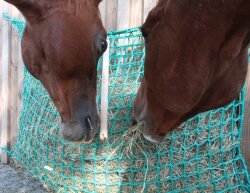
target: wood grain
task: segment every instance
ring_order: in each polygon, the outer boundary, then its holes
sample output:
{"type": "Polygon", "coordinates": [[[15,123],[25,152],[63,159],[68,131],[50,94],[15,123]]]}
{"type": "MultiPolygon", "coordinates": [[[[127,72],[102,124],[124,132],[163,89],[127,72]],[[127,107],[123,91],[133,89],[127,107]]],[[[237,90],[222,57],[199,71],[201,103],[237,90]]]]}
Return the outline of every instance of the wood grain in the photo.
{"type": "MultiPolygon", "coordinates": [[[[2,67],[0,78],[1,76],[1,127],[1,131],[0,129],[1,135],[1,147],[8,147],[10,126],[9,125],[9,113],[10,109],[9,102],[10,101],[9,96],[10,89],[9,80],[10,59],[10,37],[11,33],[9,25],[7,21],[3,20],[2,21],[2,60],[1,69],[2,67]]],[[[3,151],[0,150],[1,163],[7,164],[8,160],[7,153],[3,151]]],[[[3,6],[3,10],[4,12],[9,11],[9,6],[5,4],[3,6]]]]}
{"type": "Polygon", "coordinates": [[[143,12],[143,16],[141,17],[143,17],[143,21],[145,21],[147,17],[149,12],[150,12],[152,8],[154,8],[157,2],[157,0],[144,0],[143,3],[143,10],[144,8],[143,12]]]}
{"type": "Polygon", "coordinates": [[[110,31],[111,30],[116,30],[117,28],[117,10],[118,0],[106,0],[106,11],[105,24],[106,30],[110,31]]]}
{"type": "MultiPolygon", "coordinates": [[[[249,67],[248,72],[246,84],[246,88],[245,103],[245,115],[243,127],[242,142],[241,144],[242,148],[242,152],[244,156],[246,163],[248,167],[248,171],[250,172],[250,69],[249,67]]],[[[250,68],[250,63],[249,66],[250,68]]]]}
{"type": "Polygon", "coordinates": [[[129,28],[130,24],[129,26],[130,18],[130,1],[128,0],[118,0],[117,17],[117,29],[125,29],[129,28]]]}

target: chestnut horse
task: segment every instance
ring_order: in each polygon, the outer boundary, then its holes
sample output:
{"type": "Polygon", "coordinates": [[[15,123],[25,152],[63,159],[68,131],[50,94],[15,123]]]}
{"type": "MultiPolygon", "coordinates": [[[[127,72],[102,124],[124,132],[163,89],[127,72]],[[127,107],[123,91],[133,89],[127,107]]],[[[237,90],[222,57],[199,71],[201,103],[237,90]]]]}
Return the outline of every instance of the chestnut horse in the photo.
{"type": "Polygon", "coordinates": [[[186,120],[199,113],[223,106],[228,104],[238,97],[245,81],[248,67],[247,60],[247,51],[250,40],[250,0],[159,0],[158,4],[149,14],[142,28],[142,33],[145,38],[146,46],[145,75],[143,79],[134,104],[134,114],[137,122],[144,122],[143,134],[145,138],[152,142],[159,143],[163,141],[166,134],[186,120]]]}
{"type": "Polygon", "coordinates": [[[103,54],[107,47],[106,39],[107,35],[100,18],[98,7],[101,0],[9,0],[5,0],[18,8],[24,16],[27,22],[22,41],[22,54],[25,65],[30,73],[44,85],[62,118],[62,135],[67,140],[88,143],[94,138],[99,126],[99,119],[96,102],[97,64],[100,57],[103,54]]]}

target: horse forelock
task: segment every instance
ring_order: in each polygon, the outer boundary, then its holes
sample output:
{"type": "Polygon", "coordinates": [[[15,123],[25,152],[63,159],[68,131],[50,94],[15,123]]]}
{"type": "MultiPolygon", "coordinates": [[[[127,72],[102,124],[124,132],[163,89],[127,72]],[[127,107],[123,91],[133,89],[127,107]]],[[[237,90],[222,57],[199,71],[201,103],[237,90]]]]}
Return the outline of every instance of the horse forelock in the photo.
{"type": "Polygon", "coordinates": [[[56,0],[58,4],[68,9],[74,8],[76,12],[76,13],[80,13],[80,11],[88,10],[89,11],[91,15],[97,15],[100,19],[101,15],[99,9],[95,7],[95,6],[93,2],[95,0],[56,0]]]}

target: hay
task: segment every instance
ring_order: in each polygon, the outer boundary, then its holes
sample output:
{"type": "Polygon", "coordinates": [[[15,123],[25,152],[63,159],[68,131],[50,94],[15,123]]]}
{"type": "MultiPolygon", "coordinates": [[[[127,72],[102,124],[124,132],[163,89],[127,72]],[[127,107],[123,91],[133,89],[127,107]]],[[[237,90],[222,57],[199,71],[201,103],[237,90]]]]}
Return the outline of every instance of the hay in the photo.
{"type": "MultiPolygon", "coordinates": [[[[111,71],[110,83],[110,94],[109,125],[111,135],[107,142],[102,142],[98,139],[87,145],[74,144],[64,141],[59,135],[58,126],[60,122],[54,106],[46,95],[42,96],[34,90],[42,89],[40,85],[34,84],[31,94],[33,98],[38,100],[28,104],[32,106],[23,110],[26,114],[34,116],[22,117],[22,121],[25,126],[18,135],[26,137],[18,139],[20,148],[15,148],[16,154],[22,157],[22,164],[49,187],[53,187],[60,192],[96,192],[100,193],[107,192],[144,192],[165,192],[173,190],[181,190],[194,187],[191,192],[199,192],[200,183],[205,184],[203,192],[214,192],[215,187],[219,190],[224,190],[240,181],[232,161],[232,155],[237,153],[234,148],[238,129],[236,122],[231,123],[234,118],[233,106],[224,109],[202,114],[183,124],[172,133],[168,134],[164,143],[159,145],[148,143],[142,136],[143,122],[131,128],[133,114],[132,103],[138,87],[133,83],[138,81],[138,77],[124,80],[124,75],[127,71],[122,70],[111,71]],[[220,178],[222,179],[216,185],[210,181],[220,178]],[[131,182],[138,184],[132,186],[131,182]],[[114,76],[117,72],[120,76],[114,76]],[[124,132],[123,128],[129,128],[124,132]],[[229,174],[225,180],[225,174],[229,174]],[[36,123],[34,127],[31,123],[36,123]],[[52,168],[50,172],[47,168],[52,168]]],[[[238,187],[233,192],[244,192],[238,187]]]]}
{"type": "MultiPolygon", "coordinates": [[[[206,192],[214,192],[214,185],[210,182],[212,173],[214,177],[219,177],[223,176],[225,172],[230,174],[235,173],[233,163],[225,166],[220,165],[221,161],[226,162],[231,161],[231,151],[226,152],[222,157],[221,148],[228,150],[235,145],[233,141],[230,137],[225,137],[222,148],[219,141],[214,139],[222,133],[225,134],[231,132],[230,124],[225,125],[221,130],[220,125],[211,129],[206,129],[207,124],[216,123],[223,118],[219,111],[212,119],[210,116],[205,116],[199,121],[200,129],[205,130],[200,133],[193,132],[193,130],[198,124],[196,118],[187,128],[184,124],[177,129],[174,136],[179,136],[177,140],[173,141],[173,137],[170,133],[166,138],[166,143],[159,145],[151,144],[144,140],[141,133],[143,123],[129,129],[124,133],[115,135],[108,140],[108,146],[98,140],[94,141],[86,150],[82,145],[69,143],[56,138],[60,142],[55,142],[55,138],[58,134],[58,128],[46,128],[43,124],[36,128],[45,128],[47,131],[40,131],[35,128],[29,128],[33,133],[33,139],[29,139],[32,143],[33,147],[27,146],[24,142],[25,152],[30,152],[30,156],[37,156],[35,150],[40,149],[43,144],[43,155],[47,155],[47,159],[40,160],[43,166],[50,166],[54,171],[49,171],[42,168],[36,168],[41,172],[36,176],[41,179],[45,178],[53,184],[58,187],[59,192],[64,191],[74,192],[78,189],[94,192],[118,192],[121,188],[119,185],[105,187],[105,183],[128,183],[131,177],[130,168],[138,171],[133,173],[135,182],[156,182],[158,178],[160,179],[177,178],[183,175],[184,170],[183,164],[177,165],[186,157],[187,162],[195,158],[201,157],[207,153],[209,146],[211,152],[220,152],[213,156],[212,165],[217,167],[208,169],[210,159],[205,157],[199,161],[199,171],[205,171],[202,176],[192,175],[197,172],[197,162],[191,162],[186,169],[185,174],[191,176],[188,180],[190,187],[195,187],[199,181],[197,177],[201,178],[202,183],[207,184],[204,190],[206,192]],[[183,146],[191,148],[193,144],[199,145],[199,153],[197,156],[197,149],[194,147],[185,151],[183,146]],[[171,172],[169,164],[170,159],[176,165],[171,172]],[[206,139],[214,140],[210,144],[204,143],[206,139]],[[42,144],[36,143],[36,139],[42,138],[42,144]],[[173,154],[169,154],[169,147],[172,145],[173,154]],[[168,153],[159,156],[156,152],[164,152],[168,153]],[[138,157],[132,164],[131,157],[138,157]],[[122,152],[121,157],[117,158],[118,152],[122,152]],[[193,133],[186,136],[184,132],[193,133]],[[60,185],[65,183],[69,186],[67,187],[60,185]],[[62,171],[62,163],[66,169],[62,171]],[[120,160],[121,168],[117,167],[120,160]],[[84,156],[84,165],[81,163],[84,156]],[[157,172],[160,166],[161,172],[157,172]],[[96,168],[92,168],[95,164],[96,168]],[[101,158],[106,157],[106,159],[101,158]]],[[[237,174],[229,177],[227,181],[223,180],[216,187],[222,190],[230,184],[235,184],[238,179],[237,174]]],[[[172,188],[171,180],[162,184],[160,192],[166,191],[170,191],[172,188]]],[[[175,189],[178,190],[185,188],[183,181],[188,179],[181,177],[175,185],[175,189]]],[[[154,183],[146,189],[149,192],[157,192],[158,184],[154,183]]],[[[142,193],[145,188],[145,183],[135,187],[133,191],[142,193]]],[[[122,187],[122,193],[132,191],[129,186],[122,187]]],[[[229,109],[223,119],[230,119],[231,113],[229,109]]],[[[32,167],[38,167],[38,165],[30,159],[32,167]]],[[[238,133],[236,127],[233,132],[238,133]]],[[[235,192],[244,192],[239,189],[235,192]]],[[[200,192],[196,190],[192,192],[200,192]]]]}
{"type": "MultiPolygon", "coordinates": [[[[27,74],[24,90],[24,107],[21,119],[18,142],[13,154],[24,167],[48,186],[59,192],[95,192],[99,193],[108,192],[112,193],[121,192],[167,192],[171,191],[182,192],[212,192],[232,189],[233,192],[245,192],[240,188],[245,178],[237,169],[238,162],[231,160],[238,156],[239,137],[238,116],[235,111],[237,103],[221,109],[199,115],[182,125],[173,132],[167,135],[165,142],[159,145],[152,144],[144,140],[141,134],[143,123],[131,128],[133,112],[132,103],[142,78],[144,54],[141,36],[133,37],[133,42],[128,41],[132,34],[126,35],[125,39],[122,34],[120,39],[112,41],[110,75],[109,121],[110,137],[106,143],[97,139],[88,145],[82,145],[66,142],[59,136],[58,127],[60,122],[55,108],[40,83],[27,74]]],[[[100,84],[101,76],[98,80],[98,91],[100,91],[100,84]]]]}

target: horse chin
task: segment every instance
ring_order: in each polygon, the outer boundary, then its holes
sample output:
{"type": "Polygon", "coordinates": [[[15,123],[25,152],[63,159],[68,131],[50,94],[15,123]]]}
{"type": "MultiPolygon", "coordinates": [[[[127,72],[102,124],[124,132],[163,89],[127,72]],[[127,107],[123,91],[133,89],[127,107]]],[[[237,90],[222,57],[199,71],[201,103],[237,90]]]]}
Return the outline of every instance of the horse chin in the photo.
{"type": "Polygon", "coordinates": [[[62,123],[61,126],[60,132],[62,137],[64,140],[80,144],[90,144],[95,138],[97,131],[97,127],[91,128],[84,128],[82,124],[77,122],[75,123],[62,123]]]}
{"type": "Polygon", "coordinates": [[[143,131],[142,129],[143,136],[145,139],[152,143],[156,144],[160,144],[164,142],[165,138],[165,136],[163,136],[156,134],[153,130],[153,128],[148,127],[147,124],[144,124],[143,131]]]}
{"type": "Polygon", "coordinates": [[[163,142],[164,142],[165,138],[165,136],[158,135],[158,134],[153,131],[153,129],[154,129],[152,125],[154,124],[150,124],[150,120],[149,122],[145,117],[144,119],[135,117],[134,118],[132,123],[134,127],[136,125],[139,123],[143,123],[142,128],[142,133],[144,138],[150,142],[155,144],[159,144],[163,142]]]}

